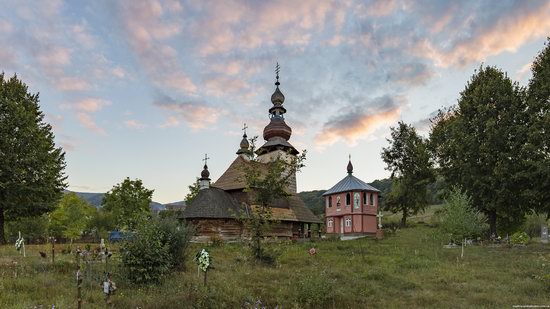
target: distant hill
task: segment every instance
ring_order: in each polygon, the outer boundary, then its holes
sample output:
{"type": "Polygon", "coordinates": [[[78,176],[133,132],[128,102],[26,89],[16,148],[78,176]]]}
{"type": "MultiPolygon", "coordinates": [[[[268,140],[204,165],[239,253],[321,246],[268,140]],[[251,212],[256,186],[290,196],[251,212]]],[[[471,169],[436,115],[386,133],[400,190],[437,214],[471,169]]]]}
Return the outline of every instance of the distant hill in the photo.
{"type": "Polygon", "coordinates": [[[186,206],[186,205],[185,201],[179,201],[175,202],[164,204],[167,210],[184,210],[186,206]]]}
{"type": "MultiPolygon", "coordinates": [[[[66,190],[63,192],[68,193],[75,193],[81,198],[85,200],[93,206],[97,208],[97,209],[101,208],[101,204],[105,193],[100,193],[82,192],[78,192],[66,190]]],[[[150,203],[150,207],[153,212],[157,212],[166,209],[165,205],[154,201],[150,203]]]]}

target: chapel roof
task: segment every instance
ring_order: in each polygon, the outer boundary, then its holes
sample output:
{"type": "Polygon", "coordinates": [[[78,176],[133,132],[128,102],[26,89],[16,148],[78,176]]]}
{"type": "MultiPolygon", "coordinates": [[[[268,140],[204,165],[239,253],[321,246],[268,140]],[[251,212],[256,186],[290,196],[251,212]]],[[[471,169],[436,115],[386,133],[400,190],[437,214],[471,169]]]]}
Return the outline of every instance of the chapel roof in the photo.
{"type": "Polygon", "coordinates": [[[231,164],[227,169],[218,179],[212,186],[225,190],[231,190],[244,189],[246,186],[245,175],[245,171],[246,167],[252,164],[257,164],[260,169],[267,172],[267,166],[261,163],[247,160],[240,156],[237,157],[231,164]]]}
{"type": "Polygon", "coordinates": [[[234,218],[238,216],[241,208],[239,202],[233,198],[230,194],[221,189],[212,187],[199,191],[197,195],[189,205],[184,210],[180,218],[234,218]]]}
{"type": "Polygon", "coordinates": [[[343,192],[354,191],[366,191],[381,192],[379,190],[356,177],[352,175],[353,171],[353,166],[351,162],[351,155],[348,163],[347,168],[348,175],[331,188],[325,192],[322,196],[343,192]]]}

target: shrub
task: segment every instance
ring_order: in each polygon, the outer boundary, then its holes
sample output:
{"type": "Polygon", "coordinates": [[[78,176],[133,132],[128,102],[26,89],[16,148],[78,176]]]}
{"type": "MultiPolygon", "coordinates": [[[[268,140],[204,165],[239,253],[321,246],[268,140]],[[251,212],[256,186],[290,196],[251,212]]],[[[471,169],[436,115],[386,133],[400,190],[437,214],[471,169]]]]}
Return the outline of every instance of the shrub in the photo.
{"type": "Polygon", "coordinates": [[[298,283],[297,289],[299,302],[302,306],[310,308],[322,308],[327,306],[332,297],[333,285],[324,271],[318,274],[315,273],[304,276],[298,283]]]}
{"type": "Polygon", "coordinates": [[[526,245],[529,241],[529,237],[527,233],[523,232],[517,232],[513,234],[510,239],[510,242],[515,245],[526,245]]]}
{"type": "Polygon", "coordinates": [[[210,237],[210,241],[209,242],[211,246],[215,247],[219,247],[223,245],[224,243],[224,241],[222,237],[218,235],[214,235],[210,237]]]}
{"type": "Polygon", "coordinates": [[[6,224],[7,235],[10,242],[14,242],[18,237],[18,233],[21,232],[22,237],[24,237],[28,243],[35,242],[45,242],[47,233],[47,228],[48,222],[46,216],[35,216],[31,217],[21,217],[14,221],[7,221],[6,224]]]}
{"type": "Polygon", "coordinates": [[[463,239],[476,237],[482,235],[487,228],[484,217],[476,210],[472,206],[471,199],[466,193],[455,187],[451,191],[444,205],[443,212],[441,215],[440,231],[445,235],[446,235],[451,242],[459,243],[463,241],[463,239]]]}
{"type": "Polygon", "coordinates": [[[139,225],[134,238],[130,241],[124,242],[121,247],[122,259],[122,264],[126,271],[126,276],[131,282],[139,284],[159,282],[170,270],[172,259],[169,244],[164,241],[163,235],[159,226],[155,221],[148,223],[143,223],[139,225]]]}
{"type": "Polygon", "coordinates": [[[543,225],[547,225],[546,215],[538,215],[533,212],[533,213],[530,214],[526,216],[526,219],[523,225],[522,230],[527,233],[530,237],[539,237],[541,233],[541,226],[543,225]]]}
{"type": "Polygon", "coordinates": [[[183,269],[185,265],[185,262],[188,257],[189,251],[188,252],[191,237],[194,233],[193,228],[182,223],[174,218],[163,218],[159,220],[159,227],[162,234],[162,242],[168,245],[168,249],[170,257],[170,263],[172,267],[179,269],[183,269]]]}

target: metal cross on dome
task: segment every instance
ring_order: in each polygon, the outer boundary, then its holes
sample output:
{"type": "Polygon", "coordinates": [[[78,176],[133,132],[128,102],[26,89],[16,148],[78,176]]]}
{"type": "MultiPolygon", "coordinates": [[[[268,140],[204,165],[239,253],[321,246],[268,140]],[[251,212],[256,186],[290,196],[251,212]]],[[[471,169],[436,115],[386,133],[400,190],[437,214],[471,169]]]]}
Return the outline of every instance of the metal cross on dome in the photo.
{"type": "Polygon", "coordinates": [[[205,154],[205,158],[203,159],[202,159],[205,163],[206,166],[207,164],[207,160],[211,158],[207,157],[207,154],[205,154]]]}
{"type": "Polygon", "coordinates": [[[245,136],[246,134],[246,129],[248,129],[248,125],[247,127],[246,123],[244,123],[243,127],[242,131],[243,129],[245,136]]]}

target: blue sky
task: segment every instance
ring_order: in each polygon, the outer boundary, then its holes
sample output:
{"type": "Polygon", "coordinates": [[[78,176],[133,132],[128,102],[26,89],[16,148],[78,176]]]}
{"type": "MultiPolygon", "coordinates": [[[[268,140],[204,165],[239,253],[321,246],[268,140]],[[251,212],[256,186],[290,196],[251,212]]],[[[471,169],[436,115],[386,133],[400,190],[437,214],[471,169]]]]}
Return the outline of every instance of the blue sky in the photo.
{"type": "Polygon", "coordinates": [[[307,166],[298,177],[298,190],[327,189],[345,176],[348,154],[352,154],[356,175],[366,181],[389,176],[379,155],[391,128],[400,120],[414,124],[424,135],[429,131],[427,119],[439,108],[454,104],[469,78],[481,63],[499,66],[513,79],[525,86],[530,76],[530,64],[550,34],[550,2],[546,1],[214,1],[104,1],[86,2],[0,0],[0,69],[8,75],[15,73],[28,84],[31,92],[40,92],[41,104],[47,120],[53,125],[57,143],[65,148],[69,189],[102,193],[127,177],[142,179],[147,187],[155,190],[154,201],[165,202],[183,200],[188,187],[201,172],[203,155],[208,152],[211,176],[215,181],[233,160],[241,138],[243,122],[248,124],[248,135],[260,135],[268,120],[269,99],[274,89],[274,68],[277,61],[281,64],[281,90],[285,94],[286,120],[294,131],[290,141],[297,149],[308,149],[307,166]]]}

